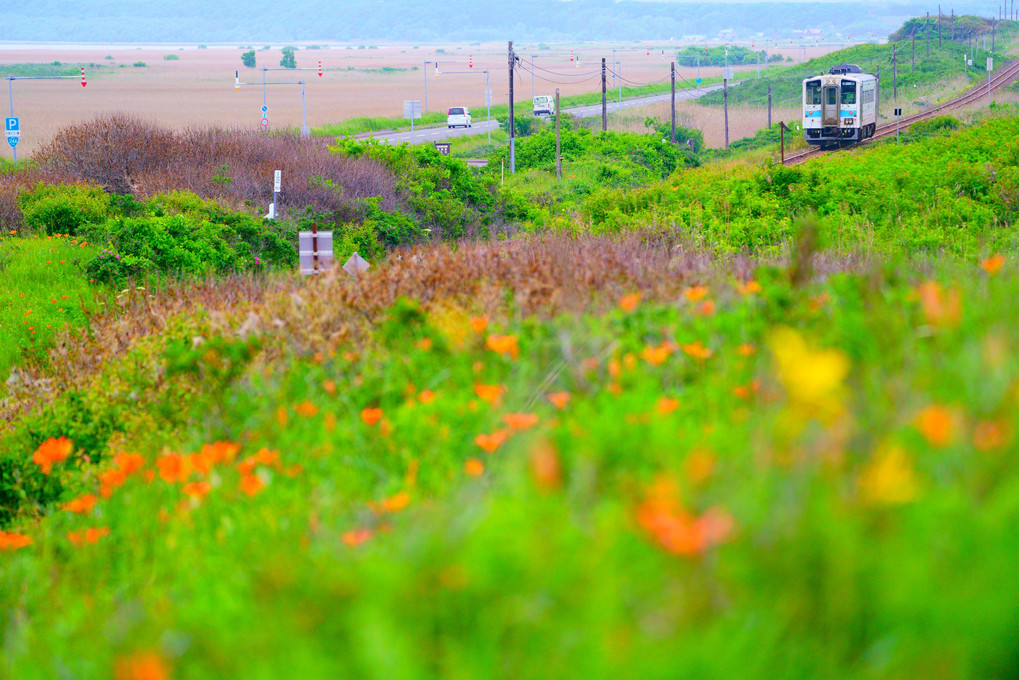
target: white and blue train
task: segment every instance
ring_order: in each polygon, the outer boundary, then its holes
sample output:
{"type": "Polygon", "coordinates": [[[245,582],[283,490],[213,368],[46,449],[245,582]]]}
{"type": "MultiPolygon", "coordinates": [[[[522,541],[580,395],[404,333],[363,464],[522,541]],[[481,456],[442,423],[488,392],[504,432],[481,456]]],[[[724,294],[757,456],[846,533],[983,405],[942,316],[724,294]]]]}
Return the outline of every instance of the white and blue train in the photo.
{"type": "Polygon", "coordinates": [[[802,84],[803,114],[803,125],[805,140],[810,144],[826,147],[851,145],[872,137],[876,130],[879,93],[879,84],[876,76],[862,72],[859,66],[852,64],[843,64],[831,68],[828,74],[804,79],[802,84]]]}

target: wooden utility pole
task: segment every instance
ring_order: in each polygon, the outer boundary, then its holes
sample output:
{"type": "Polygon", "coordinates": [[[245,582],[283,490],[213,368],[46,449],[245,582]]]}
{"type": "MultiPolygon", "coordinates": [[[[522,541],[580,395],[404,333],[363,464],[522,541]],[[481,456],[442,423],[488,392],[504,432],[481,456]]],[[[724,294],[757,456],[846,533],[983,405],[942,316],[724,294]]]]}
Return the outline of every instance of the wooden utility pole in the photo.
{"type": "Polygon", "coordinates": [[[938,40],[939,50],[942,46],[942,34],[941,30],[942,26],[942,16],[941,7],[939,3],[938,10],[938,19],[937,23],[938,29],[938,40]]]}
{"type": "Polygon", "coordinates": [[[724,131],[725,147],[729,148],[729,131],[728,108],[727,83],[727,79],[723,77],[723,91],[724,113],[724,131]]]}
{"type": "Polygon", "coordinates": [[[896,49],[893,44],[892,62],[893,70],[893,101],[897,103],[897,62],[896,49]]]}
{"type": "Polygon", "coordinates": [[[951,35],[951,40],[954,40],[955,21],[954,20],[954,7],[951,11],[951,30],[950,37],[951,35]]]}
{"type": "Polygon", "coordinates": [[[768,115],[767,113],[768,129],[770,130],[772,126],[772,87],[769,83],[768,90],[768,115]]]}
{"type": "Polygon", "coordinates": [[[993,53],[995,50],[995,35],[996,21],[992,20],[991,24],[992,26],[992,37],[991,52],[993,53]]]}
{"type": "Polygon", "coordinates": [[[929,12],[928,10],[924,26],[925,32],[925,58],[929,59],[930,37],[930,32],[927,28],[929,21],[929,12]]]}
{"type": "Polygon", "coordinates": [[[603,132],[607,131],[607,110],[606,87],[607,83],[606,64],[606,59],[603,57],[601,61],[601,82],[602,104],[602,130],[603,132]]]}
{"type": "Polygon", "coordinates": [[[556,112],[556,173],[558,182],[562,180],[562,166],[561,149],[560,126],[560,92],[559,88],[556,88],[555,110],[556,112]]]}
{"type": "Polygon", "coordinates": [[[676,66],[675,62],[671,62],[671,131],[670,142],[675,145],[676,139],[676,66]]]}
{"type": "Polygon", "coordinates": [[[514,74],[515,58],[512,41],[509,41],[508,46],[509,97],[509,117],[508,126],[510,141],[510,170],[511,174],[515,174],[515,130],[514,107],[514,74]]]}
{"type": "Polygon", "coordinates": [[[911,41],[911,56],[912,60],[911,67],[911,72],[915,72],[915,31],[911,41]]]}

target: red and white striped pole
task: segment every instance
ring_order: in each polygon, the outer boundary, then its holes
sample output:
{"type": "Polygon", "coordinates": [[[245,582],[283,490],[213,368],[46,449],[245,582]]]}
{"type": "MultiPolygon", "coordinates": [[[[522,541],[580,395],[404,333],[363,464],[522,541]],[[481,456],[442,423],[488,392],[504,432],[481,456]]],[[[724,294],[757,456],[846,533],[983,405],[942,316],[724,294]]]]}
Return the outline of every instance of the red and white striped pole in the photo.
{"type": "Polygon", "coordinates": [[[318,62],[318,76],[322,78],[323,73],[322,72],[322,63],[320,59],[318,62]]]}
{"type": "Polygon", "coordinates": [[[83,65],[81,68],[81,84],[83,88],[86,87],[87,84],[85,76],[85,69],[83,65]]]}
{"type": "Polygon", "coordinates": [[[469,55],[469,68],[472,69],[473,67],[473,60],[472,55],[469,55]]]}

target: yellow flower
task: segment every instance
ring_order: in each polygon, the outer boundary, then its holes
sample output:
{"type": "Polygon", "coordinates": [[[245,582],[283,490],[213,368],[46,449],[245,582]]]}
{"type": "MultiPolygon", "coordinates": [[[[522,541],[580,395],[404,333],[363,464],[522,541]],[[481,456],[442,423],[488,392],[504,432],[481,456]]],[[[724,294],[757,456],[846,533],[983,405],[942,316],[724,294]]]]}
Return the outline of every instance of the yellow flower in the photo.
{"type": "Polygon", "coordinates": [[[872,504],[898,505],[913,501],[917,497],[918,489],[912,461],[902,448],[896,445],[889,445],[879,452],[875,458],[865,469],[859,480],[859,485],[865,500],[872,504]]]}
{"type": "Polygon", "coordinates": [[[812,350],[795,330],[783,327],[774,331],[767,342],[777,363],[779,377],[792,403],[813,415],[828,416],[836,415],[842,410],[841,399],[842,383],[850,368],[849,360],[841,351],[829,349],[812,350]]]}

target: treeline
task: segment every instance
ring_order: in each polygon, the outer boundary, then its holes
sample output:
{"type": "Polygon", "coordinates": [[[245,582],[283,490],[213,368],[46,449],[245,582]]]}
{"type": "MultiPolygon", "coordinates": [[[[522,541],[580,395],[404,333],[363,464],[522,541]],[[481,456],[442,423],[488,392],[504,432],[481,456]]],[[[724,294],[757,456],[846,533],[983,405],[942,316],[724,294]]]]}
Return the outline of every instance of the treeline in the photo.
{"type": "MultiPolygon", "coordinates": [[[[514,3],[483,3],[470,0],[395,0],[383,3],[366,3],[353,0],[298,0],[287,4],[264,0],[224,0],[212,11],[205,0],[182,0],[169,4],[152,0],[111,0],[100,4],[83,0],[35,0],[9,7],[0,26],[0,41],[216,42],[391,41],[427,42],[444,41],[533,40],[556,41],[617,40],[636,41],[678,39],[686,35],[717,36],[720,30],[730,29],[743,38],[759,33],[771,38],[791,38],[793,31],[814,28],[828,34],[883,36],[901,25],[906,18],[922,15],[933,7],[919,2],[876,4],[853,2],[798,3],[784,2],[702,3],[595,0],[520,0],[514,3]]],[[[955,12],[990,10],[973,2],[956,4],[955,12]]]]}

